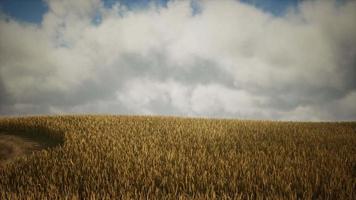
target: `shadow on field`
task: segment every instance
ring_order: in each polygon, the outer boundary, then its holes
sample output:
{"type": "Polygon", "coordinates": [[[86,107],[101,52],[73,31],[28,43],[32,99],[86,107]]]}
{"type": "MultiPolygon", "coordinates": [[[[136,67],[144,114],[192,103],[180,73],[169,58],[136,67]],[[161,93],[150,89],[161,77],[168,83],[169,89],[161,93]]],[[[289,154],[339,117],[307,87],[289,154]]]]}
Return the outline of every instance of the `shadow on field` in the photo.
{"type": "Polygon", "coordinates": [[[48,137],[48,136],[40,134],[31,134],[26,132],[16,131],[0,131],[0,166],[4,165],[9,162],[10,162],[15,158],[22,156],[28,155],[35,151],[37,151],[48,148],[54,147],[63,143],[61,140],[48,137]]]}

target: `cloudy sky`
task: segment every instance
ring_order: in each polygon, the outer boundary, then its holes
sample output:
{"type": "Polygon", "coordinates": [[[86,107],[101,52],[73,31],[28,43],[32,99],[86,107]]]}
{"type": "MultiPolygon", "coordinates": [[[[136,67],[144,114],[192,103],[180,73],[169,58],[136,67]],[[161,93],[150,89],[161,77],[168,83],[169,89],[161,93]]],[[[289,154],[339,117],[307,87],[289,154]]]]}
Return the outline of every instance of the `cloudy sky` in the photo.
{"type": "Polygon", "coordinates": [[[247,119],[302,120],[322,121],[337,120],[356,120],[356,1],[317,0],[313,1],[279,0],[190,0],[183,1],[175,0],[143,0],[139,1],[95,0],[0,0],[0,115],[96,113],[103,114],[142,114],[217,117],[247,119]]]}

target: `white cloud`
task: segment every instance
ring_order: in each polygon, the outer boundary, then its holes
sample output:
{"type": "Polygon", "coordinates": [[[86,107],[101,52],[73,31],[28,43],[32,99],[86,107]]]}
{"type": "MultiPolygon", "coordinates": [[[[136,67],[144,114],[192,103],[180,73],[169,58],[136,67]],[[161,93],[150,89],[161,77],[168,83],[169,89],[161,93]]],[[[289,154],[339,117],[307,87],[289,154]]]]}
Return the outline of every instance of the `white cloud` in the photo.
{"type": "Polygon", "coordinates": [[[215,1],[201,1],[201,13],[193,15],[189,1],[170,1],[165,9],[152,5],[146,9],[130,10],[119,4],[107,9],[100,0],[61,1],[57,0],[47,0],[49,8],[40,25],[26,24],[12,19],[0,18],[0,113],[5,114],[38,113],[71,113],[75,112],[157,114],[206,116],[269,119],[332,120],[336,119],[347,120],[356,119],[356,110],[354,105],[356,85],[355,75],[356,71],[356,1],[348,1],[342,4],[331,1],[303,1],[297,10],[292,9],[284,16],[274,16],[251,6],[233,0],[215,1]],[[93,22],[99,14],[102,21],[93,22]]]}

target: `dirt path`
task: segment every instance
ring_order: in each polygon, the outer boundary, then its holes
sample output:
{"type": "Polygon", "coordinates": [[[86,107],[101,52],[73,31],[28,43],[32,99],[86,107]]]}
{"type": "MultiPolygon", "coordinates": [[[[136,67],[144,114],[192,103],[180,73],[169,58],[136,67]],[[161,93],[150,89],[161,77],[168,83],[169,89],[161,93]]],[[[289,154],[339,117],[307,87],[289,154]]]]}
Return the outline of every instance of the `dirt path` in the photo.
{"type": "Polygon", "coordinates": [[[40,150],[47,147],[48,145],[39,142],[30,138],[24,137],[17,134],[12,134],[5,132],[0,132],[0,166],[5,164],[9,162],[13,159],[20,156],[31,154],[31,152],[40,150]]]}

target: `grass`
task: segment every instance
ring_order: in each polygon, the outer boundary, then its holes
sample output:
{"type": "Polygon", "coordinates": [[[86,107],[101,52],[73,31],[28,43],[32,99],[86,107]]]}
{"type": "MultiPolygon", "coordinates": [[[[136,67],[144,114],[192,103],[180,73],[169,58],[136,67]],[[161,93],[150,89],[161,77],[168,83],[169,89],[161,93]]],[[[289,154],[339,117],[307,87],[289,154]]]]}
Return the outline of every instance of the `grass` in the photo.
{"type": "Polygon", "coordinates": [[[166,117],[126,116],[44,116],[38,117],[0,118],[0,131],[26,132],[28,136],[35,137],[58,143],[58,146],[37,152],[17,159],[0,169],[0,199],[41,199],[45,198],[56,199],[199,199],[356,199],[356,123],[309,123],[200,119],[166,117]]]}
{"type": "Polygon", "coordinates": [[[12,134],[4,133],[0,132],[0,167],[4,165],[8,162],[9,162],[15,158],[24,155],[29,154],[34,151],[42,149],[46,145],[42,145],[42,143],[39,143],[34,140],[21,137],[12,134]]]}

